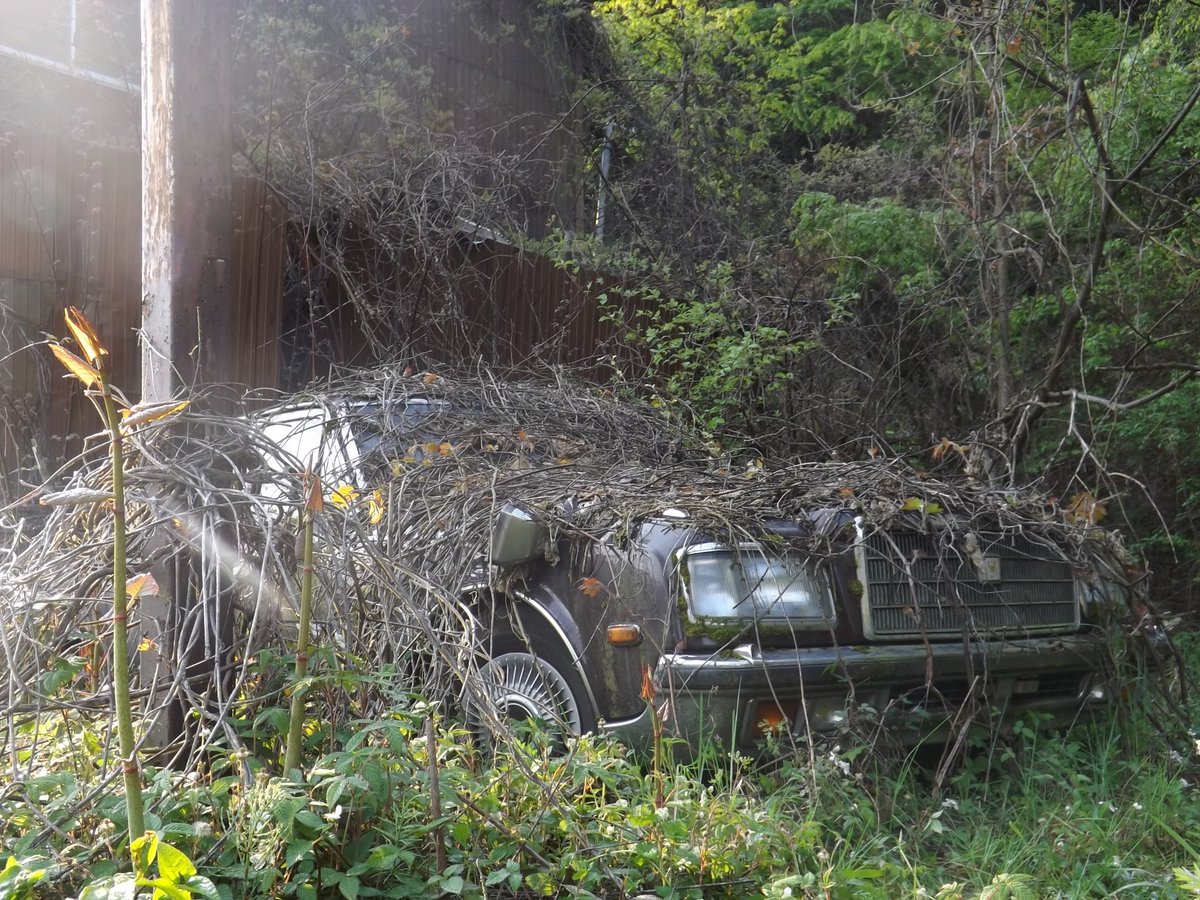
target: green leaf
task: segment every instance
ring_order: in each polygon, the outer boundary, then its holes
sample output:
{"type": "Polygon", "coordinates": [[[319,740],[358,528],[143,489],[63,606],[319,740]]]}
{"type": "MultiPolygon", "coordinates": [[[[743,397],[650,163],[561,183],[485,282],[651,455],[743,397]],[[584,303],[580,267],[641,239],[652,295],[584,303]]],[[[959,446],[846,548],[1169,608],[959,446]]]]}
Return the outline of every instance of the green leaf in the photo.
{"type": "Polygon", "coordinates": [[[313,846],[311,841],[297,839],[289,842],[285,852],[284,863],[287,868],[295,865],[301,860],[312,855],[312,848],[313,846]]]}
{"type": "Polygon", "coordinates": [[[191,893],[186,889],[162,877],[153,879],[138,879],[138,887],[153,887],[152,900],[191,900],[191,893]]]}
{"type": "Polygon", "coordinates": [[[136,874],[143,875],[148,872],[150,865],[156,858],[159,843],[157,833],[148,830],[144,835],[135,839],[131,842],[130,849],[132,860],[136,874]]]}
{"type": "Polygon", "coordinates": [[[341,893],[347,900],[357,900],[361,883],[357,876],[347,875],[343,877],[338,886],[341,893]]]}
{"type": "Polygon", "coordinates": [[[318,830],[324,830],[327,824],[315,813],[310,810],[301,810],[295,814],[295,821],[309,829],[318,830]]]}
{"type": "Polygon", "coordinates": [[[173,882],[183,881],[197,874],[196,867],[184,852],[166,843],[160,843],[158,847],[158,869],[161,877],[173,882]]]}
{"type": "Polygon", "coordinates": [[[137,889],[137,882],[134,876],[126,873],[122,873],[96,882],[83,888],[79,895],[79,900],[135,900],[137,889]]]}
{"type": "Polygon", "coordinates": [[[508,869],[499,869],[490,873],[485,880],[485,886],[492,887],[506,880],[509,874],[508,869]]]}
{"type": "Polygon", "coordinates": [[[211,880],[203,876],[195,875],[188,878],[183,882],[183,886],[194,895],[205,898],[205,900],[222,900],[221,893],[211,880]]]}

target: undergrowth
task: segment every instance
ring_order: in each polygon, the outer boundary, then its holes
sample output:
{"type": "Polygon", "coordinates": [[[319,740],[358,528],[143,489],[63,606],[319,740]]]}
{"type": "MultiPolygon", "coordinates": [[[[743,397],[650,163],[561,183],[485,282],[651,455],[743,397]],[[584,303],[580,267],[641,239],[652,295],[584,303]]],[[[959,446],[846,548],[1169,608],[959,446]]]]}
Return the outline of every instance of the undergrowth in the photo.
{"type": "MultiPolygon", "coordinates": [[[[667,897],[981,897],[1200,897],[1200,788],[1195,783],[1196,757],[1168,749],[1132,703],[1067,733],[1046,732],[1019,721],[1008,738],[979,741],[939,793],[917,756],[883,758],[851,743],[823,745],[768,764],[709,752],[681,761],[639,759],[606,738],[583,737],[562,756],[534,731],[492,759],[484,759],[461,730],[417,698],[396,697],[387,713],[356,721],[314,715],[308,726],[303,781],[280,778],[281,740],[269,724],[282,716],[272,705],[248,706],[227,730],[231,745],[211,747],[202,766],[186,772],[147,770],[146,827],[154,833],[134,851],[138,872],[127,873],[127,812],[119,787],[111,726],[78,709],[30,718],[9,735],[9,764],[22,775],[0,791],[0,898],[51,897],[225,897],[621,897],[646,892],[667,897]],[[425,733],[430,716],[439,725],[432,743],[425,733]],[[441,815],[434,815],[434,778],[441,815]]],[[[382,676],[350,676],[328,651],[312,682],[310,710],[379,682],[382,676]]]]}

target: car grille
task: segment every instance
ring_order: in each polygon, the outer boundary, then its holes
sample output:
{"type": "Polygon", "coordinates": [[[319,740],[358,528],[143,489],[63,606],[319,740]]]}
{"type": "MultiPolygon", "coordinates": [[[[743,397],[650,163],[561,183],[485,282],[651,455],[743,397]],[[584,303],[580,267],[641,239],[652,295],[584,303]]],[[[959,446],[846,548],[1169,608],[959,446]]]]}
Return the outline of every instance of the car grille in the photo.
{"type": "Polygon", "coordinates": [[[1019,537],[978,537],[974,562],[962,548],[939,547],[932,536],[909,533],[891,533],[871,535],[860,549],[860,577],[863,581],[865,627],[869,637],[955,634],[998,634],[1013,635],[1068,630],[1080,624],[1071,564],[1056,549],[1019,537]],[[982,558],[992,558],[990,578],[982,577],[978,561],[982,558]]]}

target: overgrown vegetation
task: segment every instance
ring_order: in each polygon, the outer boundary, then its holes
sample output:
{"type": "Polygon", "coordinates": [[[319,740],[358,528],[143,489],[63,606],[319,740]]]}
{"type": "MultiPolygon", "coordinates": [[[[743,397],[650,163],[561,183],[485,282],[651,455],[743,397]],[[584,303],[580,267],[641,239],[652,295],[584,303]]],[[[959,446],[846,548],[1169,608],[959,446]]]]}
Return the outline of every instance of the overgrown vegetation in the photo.
{"type": "Polygon", "coordinates": [[[581,546],[679,503],[710,533],[752,536],[765,515],[839,503],[873,524],[912,520],[935,532],[978,516],[1030,534],[1056,535],[1082,565],[1111,565],[1104,578],[1127,581],[1136,607],[1143,584],[1116,541],[1096,529],[1088,511],[916,474],[897,461],[737,469],[653,407],[623,402],[598,389],[372,372],[327,387],[322,397],[367,400],[394,411],[420,401],[419,441],[406,414],[347,420],[375,441],[373,484],[302,485],[295,460],[253,419],[187,412],[171,420],[194,435],[187,439],[160,421],[132,427],[171,408],[133,412],[121,437],[129,566],[180,566],[197,587],[196,626],[138,642],[146,735],[163,709],[182,703],[192,724],[141,778],[146,835],[128,835],[137,810],[112,790],[128,754],[111,733],[103,683],[121,660],[109,622],[113,524],[99,500],[113,476],[102,444],[75,477],[71,505],[56,505],[35,534],[17,535],[2,568],[9,780],[0,798],[3,849],[14,861],[0,881],[3,896],[133,896],[141,886],[168,897],[479,896],[621,896],[646,889],[674,896],[861,896],[1007,894],[1061,889],[1064,867],[1080,890],[1125,889],[1156,897],[1172,889],[1174,868],[1200,865],[1191,852],[1196,796],[1179,780],[1193,778],[1192,710],[1162,703],[1181,694],[1128,671],[1131,700],[1063,742],[1019,721],[1010,734],[984,730],[961,771],[929,773],[875,729],[855,727],[814,745],[771,736],[761,762],[703,745],[693,758],[658,731],[652,752],[641,756],[592,736],[562,744],[513,724],[493,757],[454,721],[459,698],[476,690],[482,626],[462,595],[484,550],[495,504],[519,496],[581,546]],[[293,623],[287,610],[317,588],[319,647],[284,656],[293,623]],[[155,659],[191,660],[186,677],[156,680],[145,668],[155,659]],[[586,499],[587,508],[567,515],[568,498],[586,499]]]}
{"type": "MultiPolygon", "coordinates": [[[[187,771],[146,770],[146,822],[159,840],[159,879],[185,872],[163,896],[281,897],[628,896],[641,891],[676,897],[1064,897],[1110,895],[1151,898],[1194,896],[1200,873],[1200,796],[1195,755],[1170,752],[1132,703],[1064,736],[1038,732],[1026,721],[1002,739],[980,741],[940,795],[933,793],[917,756],[871,754],[845,736],[767,765],[714,753],[686,763],[632,758],[618,745],[587,737],[559,756],[534,733],[494,758],[484,758],[438,709],[401,695],[363,719],[357,698],[395,684],[392,671],[354,676],[352,662],[328,651],[316,654],[310,691],[324,698],[311,709],[303,778],[297,782],[275,774],[280,732],[267,724],[287,718],[286,699],[276,693],[238,706],[221,738],[187,771]],[[424,733],[430,716],[438,723],[433,753],[424,733]],[[439,781],[440,816],[432,810],[431,777],[439,781]]],[[[23,719],[11,733],[10,753],[23,775],[0,795],[0,850],[11,860],[0,878],[0,898],[74,895],[87,885],[111,885],[125,869],[127,809],[101,777],[113,748],[106,720],[79,708],[23,719]]],[[[254,664],[264,686],[285,676],[290,659],[265,655],[254,664]]]]}
{"type": "MultiPolygon", "coordinates": [[[[761,459],[831,458],[819,497],[889,515],[916,511],[964,469],[974,499],[1033,479],[1056,497],[1038,515],[1088,542],[1106,513],[1156,565],[1157,593],[1187,614],[1200,550],[1196,432],[1197,113],[1196,10],[1183,0],[1100,8],[1022,3],[863,6],[841,0],[705,4],[604,0],[590,7],[548,2],[529,33],[501,21],[487,41],[562,39],[583,69],[571,115],[503,153],[485,145],[495,121],[453,135],[429,70],[409,62],[404,14],[388,2],[349,18],[327,3],[255,2],[242,15],[242,66],[275,65],[246,75],[244,157],[292,206],[289,300],[316,336],[338,299],[354,308],[367,350],[379,362],[407,359],[457,329],[466,242],[491,233],[553,255],[590,284],[638,377],[613,389],[650,395],[659,410],[699,426],[717,454],[705,488],[768,496],[761,459]],[[549,137],[598,151],[572,178],[580,209],[606,201],[604,236],[527,199],[547,173],[525,165],[549,137]],[[894,450],[917,467],[873,465],[894,450]]],[[[796,748],[777,742],[770,765],[708,751],[681,763],[662,745],[644,759],[590,736],[561,750],[533,730],[492,759],[456,725],[450,700],[476,660],[471,616],[445,587],[480,558],[484,522],[446,550],[447,520],[497,483],[476,479],[452,441],[396,447],[394,479],[427,467],[444,477],[436,516],[347,485],[331,489],[321,565],[306,567],[326,597],[321,646],[286,657],[289,597],[298,592],[292,510],[263,511],[262,486],[288,493],[299,479],[243,462],[265,445],[245,427],[235,444],[135,445],[134,553],[173,570],[201,598],[184,644],[134,646],[176,664],[168,715],[187,712],[191,743],[164,749],[177,766],[145,769],[145,821],[113,788],[133,750],[113,735],[102,684],[129,669],[106,605],[126,584],[112,574],[118,536],[103,508],[42,531],[37,551],[4,562],[37,583],[6,624],[8,777],[0,791],[0,896],[179,897],[558,896],[981,897],[1200,896],[1200,810],[1194,705],[1182,702],[1165,724],[1160,695],[1136,678],[1126,703],[1066,734],[1045,734],[1029,721],[979,739],[956,774],[928,777],[921,756],[861,744],[861,734],[796,748]],[[399,540],[390,549],[363,539],[375,528],[399,540]]],[[[546,433],[553,486],[598,471],[577,462],[601,445],[569,414],[546,433]]],[[[482,428],[474,448],[503,457],[515,482],[533,463],[524,421],[508,419],[502,438],[482,428]]],[[[660,414],[638,406],[644,456],[673,461],[682,448],[660,414]]],[[[633,510],[665,508],[643,478],[604,498],[633,510]]],[[[606,397],[597,429],[612,438],[616,419],[606,397]]]]}
{"type": "Polygon", "coordinates": [[[1050,6],[1017,2],[936,7],[904,2],[868,7],[850,2],[731,3],[718,7],[608,0],[593,7],[601,36],[586,104],[616,128],[607,190],[617,199],[602,243],[576,243],[573,258],[607,271],[623,271],[638,291],[659,297],[643,320],[628,321],[627,339],[642,347],[673,402],[691,404],[701,422],[771,453],[862,454],[874,444],[921,455],[944,435],[974,446],[976,475],[1016,484],[1042,477],[1049,490],[1067,496],[1084,490],[1113,504],[1153,558],[1162,582],[1189,592],[1197,538],[1190,525],[1193,471],[1171,442],[1169,422],[1185,420],[1197,350],[1194,320],[1197,183],[1191,158],[1197,127],[1196,9],[1177,3],[1050,6]],[[1170,455],[1170,472],[1146,463],[1145,449],[1161,444],[1170,455]]]}

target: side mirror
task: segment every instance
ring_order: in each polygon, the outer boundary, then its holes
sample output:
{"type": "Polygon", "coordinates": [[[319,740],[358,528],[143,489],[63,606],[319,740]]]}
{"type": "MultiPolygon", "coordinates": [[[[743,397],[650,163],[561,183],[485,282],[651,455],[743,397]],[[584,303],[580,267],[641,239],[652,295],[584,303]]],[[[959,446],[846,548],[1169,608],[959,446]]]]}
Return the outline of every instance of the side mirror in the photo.
{"type": "Polygon", "coordinates": [[[510,566],[530,561],[544,556],[548,530],[544,525],[535,520],[531,514],[510,501],[501,508],[493,525],[491,536],[491,563],[500,566],[510,566]]]}

